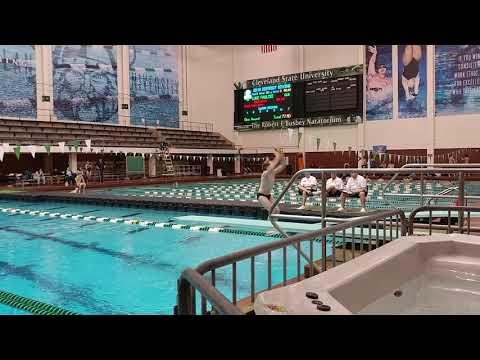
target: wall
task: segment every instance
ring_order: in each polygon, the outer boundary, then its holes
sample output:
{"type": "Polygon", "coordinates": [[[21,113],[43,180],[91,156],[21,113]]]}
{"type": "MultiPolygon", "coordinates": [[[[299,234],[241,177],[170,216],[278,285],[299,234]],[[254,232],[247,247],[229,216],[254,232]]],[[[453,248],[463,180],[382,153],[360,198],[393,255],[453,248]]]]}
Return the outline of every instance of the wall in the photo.
{"type": "MultiPolygon", "coordinates": [[[[435,148],[476,147],[480,146],[480,141],[477,135],[480,130],[480,121],[475,121],[479,115],[434,116],[434,81],[434,46],[427,46],[427,118],[400,119],[397,110],[398,89],[396,85],[397,71],[393,72],[394,90],[394,111],[392,120],[369,121],[356,125],[305,128],[298,147],[298,129],[296,129],[293,138],[288,137],[288,131],[274,130],[243,132],[233,135],[233,140],[246,147],[271,147],[286,144],[291,151],[303,151],[308,152],[333,150],[333,142],[336,142],[336,150],[347,150],[350,145],[354,149],[368,149],[377,144],[385,144],[390,149],[424,149],[430,153],[435,148]],[[321,139],[317,149],[317,138],[321,139]]],[[[231,82],[243,81],[256,78],[358,64],[363,63],[364,49],[362,45],[316,45],[294,46],[280,45],[277,52],[261,54],[259,45],[254,46],[237,46],[233,51],[233,78],[231,82]]],[[[393,46],[393,69],[397,69],[397,46],[393,46]]],[[[226,122],[231,125],[233,121],[229,118],[226,122]]],[[[227,118],[228,111],[224,110],[227,118]]]]}
{"type": "MultiPolygon", "coordinates": [[[[275,53],[261,54],[259,45],[232,46],[226,45],[188,45],[177,47],[179,77],[178,81],[179,109],[187,111],[189,115],[179,115],[180,119],[188,122],[213,123],[214,129],[243,147],[270,149],[274,146],[284,146],[286,151],[314,152],[319,151],[332,151],[334,141],[337,151],[362,148],[369,149],[376,144],[385,144],[390,149],[427,149],[429,153],[435,148],[480,147],[478,114],[434,117],[434,86],[435,82],[434,63],[434,46],[427,46],[427,67],[428,95],[427,118],[399,119],[395,99],[399,89],[394,85],[394,107],[393,120],[383,121],[369,121],[356,125],[305,128],[299,140],[299,128],[290,133],[285,130],[272,130],[237,133],[233,131],[233,83],[255,78],[358,64],[363,62],[364,50],[363,45],[312,45],[298,46],[280,45],[275,53]],[[317,137],[320,141],[317,147],[317,137]]],[[[37,118],[41,120],[56,120],[53,111],[53,90],[52,45],[44,45],[35,47],[36,71],[37,118]],[[50,95],[52,102],[41,102],[41,95],[50,95]]],[[[129,54],[127,45],[117,46],[118,78],[118,104],[129,103],[129,54]]],[[[130,124],[130,109],[124,110],[118,108],[119,124],[130,124]]],[[[397,68],[397,46],[393,46],[393,69],[397,68]]],[[[394,83],[397,75],[394,71],[394,83]]]]}
{"type": "Polygon", "coordinates": [[[229,46],[204,46],[197,45],[193,46],[186,46],[184,50],[186,69],[184,73],[186,90],[184,93],[184,100],[183,108],[188,110],[188,116],[181,119],[192,122],[209,123],[213,123],[215,132],[216,130],[231,140],[233,136],[233,82],[232,77],[233,47],[229,46]]]}

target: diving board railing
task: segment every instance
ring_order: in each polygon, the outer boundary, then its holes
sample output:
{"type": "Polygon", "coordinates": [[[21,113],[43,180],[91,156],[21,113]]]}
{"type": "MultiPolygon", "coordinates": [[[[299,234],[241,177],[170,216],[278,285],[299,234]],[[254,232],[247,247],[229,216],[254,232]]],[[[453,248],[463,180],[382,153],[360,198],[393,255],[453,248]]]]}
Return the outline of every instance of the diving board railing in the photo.
{"type": "Polygon", "coordinates": [[[480,207],[462,206],[421,206],[412,211],[409,216],[408,227],[408,231],[409,235],[413,235],[414,231],[414,226],[419,227],[415,223],[415,218],[418,213],[423,212],[428,212],[428,227],[427,227],[429,235],[431,235],[433,230],[444,230],[448,233],[456,232],[469,234],[474,231],[478,233],[480,231],[480,227],[471,227],[471,213],[474,212],[480,213],[480,207]],[[447,225],[435,225],[431,223],[435,212],[444,212],[447,211],[447,225]],[[452,212],[458,212],[458,221],[457,225],[452,225],[452,212]],[[467,214],[466,219],[461,216],[460,215],[466,212],[467,214]]]}
{"type": "MultiPolygon", "coordinates": [[[[446,163],[428,164],[422,163],[420,164],[416,163],[404,164],[400,169],[411,168],[411,169],[426,168],[435,168],[438,170],[433,173],[438,173],[439,168],[445,169],[446,168],[454,169],[460,171],[466,168],[470,169],[475,168],[480,168],[480,163],[464,164],[454,164],[446,163]]],[[[425,180],[424,173],[420,173],[420,203],[422,207],[424,204],[424,198],[425,180]]],[[[386,196],[385,191],[397,178],[400,173],[396,172],[383,187],[380,191],[382,197],[386,196]]],[[[459,175],[459,182],[462,182],[462,189],[464,182],[464,171],[461,177],[459,175]]],[[[390,202],[386,198],[385,201],[394,208],[396,208],[396,206],[390,202]]],[[[407,194],[399,194],[395,196],[409,195],[407,194]]],[[[444,195],[439,193],[438,195],[444,195]]],[[[457,188],[460,189],[460,186],[457,188]]]]}
{"type": "MultiPolygon", "coordinates": [[[[384,189],[399,175],[404,174],[409,175],[413,174],[420,175],[422,186],[420,197],[423,206],[424,190],[424,185],[425,175],[436,174],[434,173],[454,174],[458,175],[459,187],[459,192],[458,199],[460,204],[465,204],[465,194],[464,190],[465,180],[465,173],[472,174],[480,174],[480,164],[448,164],[453,166],[445,168],[437,166],[446,164],[407,164],[409,167],[395,168],[389,168],[385,169],[381,168],[368,169],[364,168],[352,169],[326,169],[310,168],[301,170],[296,172],[289,181],[274,202],[269,212],[269,218],[274,226],[278,229],[275,223],[277,218],[281,218],[288,219],[292,215],[278,214],[273,214],[272,211],[280,202],[290,188],[294,185],[301,175],[308,173],[320,175],[321,193],[321,218],[322,226],[326,227],[326,213],[327,203],[326,182],[331,173],[338,174],[345,174],[345,172],[351,172],[354,170],[359,174],[372,174],[393,175],[391,180],[387,183],[384,189]],[[454,165],[465,165],[465,167],[455,166],[454,165]]],[[[460,211],[459,217],[463,217],[463,212],[460,211]]],[[[442,195],[447,197],[450,195],[442,195]]],[[[397,209],[393,205],[392,208],[397,209]]]]}
{"type": "Polygon", "coordinates": [[[431,196],[426,205],[430,205],[432,200],[436,200],[437,199],[439,195],[447,195],[454,191],[456,191],[460,188],[457,186],[453,186],[455,187],[450,187],[434,195],[437,195],[435,196],[431,196]]]}
{"type": "Polygon", "coordinates": [[[207,261],[199,265],[196,269],[188,268],[183,271],[178,281],[177,305],[174,313],[180,315],[195,315],[197,312],[196,293],[200,293],[201,303],[201,314],[238,315],[243,313],[238,306],[244,302],[253,303],[258,293],[279,286],[285,286],[290,283],[301,281],[304,277],[300,253],[296,251],[296,261],[292,264],[296,266],[296,276],[288,279],[287,247],[292,246],[300,250],[302,244],[306,245],[309,255],[308,262],[305,266],[309,266],[310,274],[314,274],[314,247],[320,244],[321,264],[320,272],[327,271],[327,235],[332,238],[332,253],[328,261],[332,268],[337,266],[337,262],[347,261],[346,252],[347,245],[352,249],[352,257],[355,257],[357,247],[360,253],[367,252],[405,235],[407,231],[407,220],[402,210],[385,210],[330,226],[247,249],[242,250],[207,261]],[[247,261],[250,266],[250,285],[249,298],[239,299],[238,288],[238,272],[239,264],[243,261],[247,261]],[[231,270],[232,276],[231,280],[230,299],[217,289],[217,277],[221,270],[231,270]],[[261,256],[266,256],[267,283],[264,289],[258,289],[258,278],[256,268],[256,260],[261,256]],[[272,259],[277,251],[281,252],[282,264],[281,282],[274,283],[272,273],[272,259]],[[343,252],[343,261],[337,258],[337,251],[343,252]]]}

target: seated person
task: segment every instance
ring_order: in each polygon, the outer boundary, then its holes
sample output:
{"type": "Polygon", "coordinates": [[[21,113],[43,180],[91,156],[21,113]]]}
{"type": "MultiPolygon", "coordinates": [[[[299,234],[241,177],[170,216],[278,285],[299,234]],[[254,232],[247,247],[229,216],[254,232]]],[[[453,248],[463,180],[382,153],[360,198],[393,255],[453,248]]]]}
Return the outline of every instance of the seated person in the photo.
{"type": "Polygon", "coordinates": [[[31,171],[27,169],[27,170],[24,171],[23,176],[22,175],[23,180],[29,180],[33,179],[33,175],[31,171]]]}
{"type": "Polygon", "coordinates": [[[71,185],[73,185],[76,177],[76,174],[72,171],[71,171],[69,167],[68,167],[65,173],[65,176],[66,186],[71,185]]]}
{"type": "Polygon", "coordinates": [[[36,180],[38,185],[40,185],[41,182],[43,182],[43,184],[46,184],[46,180],[45,175],[42,169],[40,169],[33,174],[33,179],[36,180]]]}
{"type": "Polygon", "coordinates": [[[302,206],[298,208],[301,209],[305,209],[305,205],[307,197],[308,196],[313,196],[313,192],[315,191],[317,186],[317,182],[316,178],[309,173],[305,173],[305,177],[301,180],[299,187],[299,194],[303,196],[302,202],[302,206]]]}
{"type": "Polygon", "coordinates": [[[342,191],[344,187],[344,184],[341,178],[338,177],[335,173],[331,173],[331,177],[327,180],[326,185],[327,198],[328,197],[336,197],[341,196],[342,191]]]}
{"type": "Polygon", "coordinates": [[[86,182],[82,171],[79,171],[76,177],[75,176],[76,187],[75,191],[78,193],[85,193],[86,191],[86,182]]]}
{"type": "Polygon", "coordinates": [[[359,175],[357,171],[353,170],[351,176],[348,180],[345,188],[342,192],[341,197],[341,204],[338,211],[344,211],[345,201],[347,197],[355,197],[360,198],[362,208],[360,212],[366,212],[365,206],[366,198],[368,191],[366,179],[363,176],[359,175]]]}

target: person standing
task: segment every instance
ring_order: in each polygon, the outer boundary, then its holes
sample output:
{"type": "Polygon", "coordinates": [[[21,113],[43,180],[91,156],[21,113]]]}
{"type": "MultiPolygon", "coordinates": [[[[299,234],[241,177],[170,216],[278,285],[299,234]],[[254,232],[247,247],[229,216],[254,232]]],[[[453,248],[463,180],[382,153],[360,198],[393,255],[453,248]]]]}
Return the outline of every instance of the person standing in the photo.
{"type": "Polygon", "coordinates": [[[362,150],[359,155],[358,162],[358,168],[366,168],[367,163],[365,157],[364,158],[364,153],[362,150]]]}
{"type": "Polygon", "coordinates": [[[103,183],[104,181],[104,174],[105,164],[103,158],[100,158],[97,162],[96,166],[99,172],[100,182],[103,183]]]}

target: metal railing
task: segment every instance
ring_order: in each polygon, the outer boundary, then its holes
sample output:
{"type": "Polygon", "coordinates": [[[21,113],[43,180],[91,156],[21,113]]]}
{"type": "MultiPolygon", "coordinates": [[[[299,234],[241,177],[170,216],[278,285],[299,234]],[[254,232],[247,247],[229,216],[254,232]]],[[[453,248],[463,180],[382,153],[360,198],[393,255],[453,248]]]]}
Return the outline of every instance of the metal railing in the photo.
{"type": "Polygon", "coordinates": [[[433,230],[446,230],[447,234],[456,231],[462,234],[466,231],[467,235],[473,231],[480,232],[480,227],[471,227],[471,212],[480,212],[480,207],[460,206],[421,206],[412,211],[409,216],[408,227],[408,231],[409,235],[413,235],[414,231],[414,227],[419,227],[415,222],[416,215],[420,212],[429,212],[428,221],[428,226],[426,227],[430,236],[433,230]],[[447,225],[436,225],[432,224],[433,214],[438,211],[447,212],[447,225]],[[458,212],[458,224],[453,226],[452,222],[452,212],[458,212]],[[465,220],[463,216],[466,211],[467,215],[465,220]]]}
{"type": "MultiPolygon", "coordinates": [[[[77,123],[91,125],[101,125],[124,126],[151,128],[157,128],[176,129],[198,131],[209,132],[213,132],[213,123],[205,122],[200,122],[172,119],[173,120],[164,119],[160,120],[139,118],[134,116],[121,114],[116,111],[112,111],[112,116],[102,120],[58,117],[58,113],[53,110],[45,109],[40,109],[40,111],[36,117],[4,116],[0,117],[5,120],[35,121],[40,118],[47,118],[49,122],[54,122],[77,123]],[[129,124],[127,125],[120,123],[125,120],[128,119],[129,124]]],[[[170,115],[168,114],[159,114],[162,115],[170,115]]]]}
{"type": "Polygon", "coordinates": [[[183,130],[200,131],[209,132],[213,132],[213,123],[187,121],[181,120],[179,123],[180,127],[179,128],[183,130]]]}
{"type": "Polygon", "coordinates": [[[407,230],[407,220],[402,210],[388,210],[347,221],[343,221],[339,224],[306,233],[293,236],[277,241],[242,250],[204,262],[195,269],[188,268],[182,273],[178,282],[177,314],[181,315],[190,314],[196,314],[196,291],[200,292],[201,302],[201,314],[208,314],[208,302],[215,313],[227,315],[243,313],[235,305],[239,304],[237,288],[237,266],[241,261],[250,260],[250,285],[249,298],[244,299],[253,303],[256,295],[256,285],[257,281],[255,265],[256,258],[267,255],[267,284],[265,290],[269,290],[276,286],[284,286],[291,282],[303,280],[300,252],[297,251],[295,264],[296,268],[296,277],[288,279],[287,247],[294,246],[300,250],[302,242],[307,244],[309,256],[307,267],[312,275],[314,271],[314,246],[319,242],[315,240],[320,237],[321,255],[321,271],[327,271],[327,235],[332,237],[332,253],[330,257],[330,263],[333,268],[340,262],[347,262],[347,245],[351,250],[351,258],[367,252],[406,234],[407,230]],[[216,289],[216,275],[219,269],[231,265],[232,276],[231,301],[216,289]],[[282,281],[275,285],[272,280],[272,254],[276,251],[282,251],[282,281]],[[337,259],[337,251],[343,252],[343,258],[337,259]],[[210,278],[210,282],[204,278],[207,273],[210,278]],[[352,230],[347,234],[348,229],[352,230]]]}
{"type": "MultiPolygon", "coordinates": [[[[428,164],[422,163],[420,164],[416,163],[404,164],[400,169],[404,169],[409,168],[413,169],[424,168],[429,168],[434,169],[435,167],[437,171],[431,173],[438,173],[439,168],[448,168],[455,169],[459,171],[466,168],[480,168],[480,164],[476,163],[468,164],[454,164],[446,163],[428,164]]],[[[425,178],[424,173],[421,173],[420,180],[421,187],[420,188],[420,202],[423,207],[424,204],[424,198],[425,178]]],[[[383,187],[380,191],[382,197],[386,196],[385,191],[396,179],[400,173],[396,172],[383,187]]],[[[385,200],[391,207],[396,208],[396,206],[390,202],[386,198],[385,200]]],[[[461,181],[464,181],[463,177],[461,181]]],[[[441,194],[435,194],[438,195],[443,195],[441,194]]],[[[394,196],[399,196],[398,194],[394,196]]]]}
{"type": "MultiPolygon", "coordinates": [[[[383,169],[379,168],[369,169],[364,168],[352,169],[318,169],[312,168],[300,170],[295,173],[276,199],[269,212],[269,219],[280,217],[276,214],[272,214],[272,210],[278,205],[285,194],[300,176],[305,173],[320,174],[321,178],[321,216],[325,218],[326,214],[327,195],[326,192],[326,182],[330,173],[341,174],[354,170],[360,174],[393,174],[393,179],[402,174],[420,174],[423,182],[424,180],[424,175],[434,173],[440,172],[448,174],[459,174],[459,194],[458,198],[463,205],[464,201],[464,176],[465,172],[476,174],[480,174],[480,164],[464,164],[467,165],[472,165],[465,168],[461,167],[451,168],[439,168],[434,166],[427,168],[420,168],[420,166],[414,166],[413,168],[383,169]]],[[[410,164],[413,165],[421,165],[425,166],[426,164],[410,164]]],[[[422,203],[423,205],[423,195],[421,193],[422,203]]]]}
{"type": "Polygon", "coordinates": [[[438,197],[437,196],[442,195],[447,195],[454,191],[456,191],[460,188],[457,186],[453,187],[450,187],[439,192],[440,193],[435,194],[436,196],[431,196],[426,205],[430,205],[432,200],[435,200],[435,203],[438,197]]]}
{"type": "MultiPolygon", "coordinates": [[[[347,261],[346,254],[347,242],[350,246],[352,259],[356,256],[357,244],[361,253],[371,250],[407,233],[408,223],[403,211],[398,209],[380,211],[376,213],[351,219],[328,218],[326,210],[326,180],[331,173],[339,174],[352,171],[353,169],[304,169],[295,173],[275,201],[271,209],[275,208],[289,189],[303,173],[321,174],[321,209],[320,216],[309,216],[313,219],[321,221],[321,229],[298,235],[288,237],[278,241],[243,250],[205,262],[195,269],[188,268],[181,274],[178,284],[177,314],[196,314],[195,292],[199,291],[201,299],[201,314],[208,314],[208,302],[216,314],[238,314],[238,308],[234,310],[228,304],[238,305],[237,280],[237,263],[246,260],[250,262],[250,296],[244,300],[253,302],[256,295],[256,282],[255,259],[261,256],[267,256],[267,265],[268,283],[263,290],[269,290],[276,286],[284,286],[291,282],[300,281],[305,274],[301,272],[301,256],[305,256],[301,249],[301,244],[307,242],[307,268],[310,273],[327,271],[328,263],[334,268],[337,264],[337,251],[343,252],[343,261],[347,261]],[[216,270],[231,265],[232,276],[231,301],[216,289],[216,270]],[[283,258],[282,267],[282,281],[275,285],[272,281],[272,255],[273,251],[282,251],[283,258]],[[289,279],[287,275],[287,249],[290,245],[296,248],[296,277],[289,279]],[[314,266],[314,245],[319,243],[321,247],[320,266],[314,266]],[[327,235],[332,238],[331,258],[327,257],[327,235]],[[200,282],[198,276],[202,277],[209,274],[210,279],[200,282]],[[348,235],[349,241],[347,241],[347,229],[352,229],[348,235]],[[327,221],[337,225],[327,226],[327,221]],[[338,248],[337,239],[342,239],[338,248]]],[[[466,167],[457,166],[449,168],[443,168],[435,166],[424,168],[425,164],[411,168],[389,169],[354,169],[358,174],[390,174],[398,176],[400,174],[420,174],[423,180],[425,175],[433,173],[458,174],[459,182],[459,200],[464,203],[464,173],[480,173],[480,168],[474,168],[477,164],[466,167]]],[[[299,215],[274,214],[269,210],[269,219],[285,219],[298,220],[299,215]]],[[[458,207],[459,229],[463,226],[464,219],[463,214],[467,209],[473,211],[478,208],[458,207]]],[[[468,213],[468,233],[470,230],[470,213],[468,213]]],[[[415,216],[410,217],[412,230],[415,216]]],[[[439,210],[446,207],[434,207],[439,210]]],[[[417,214],[419,210],[411,214],[417,214]]],[[[278,229],[284,234],[284,230],[278,229]]]]}

